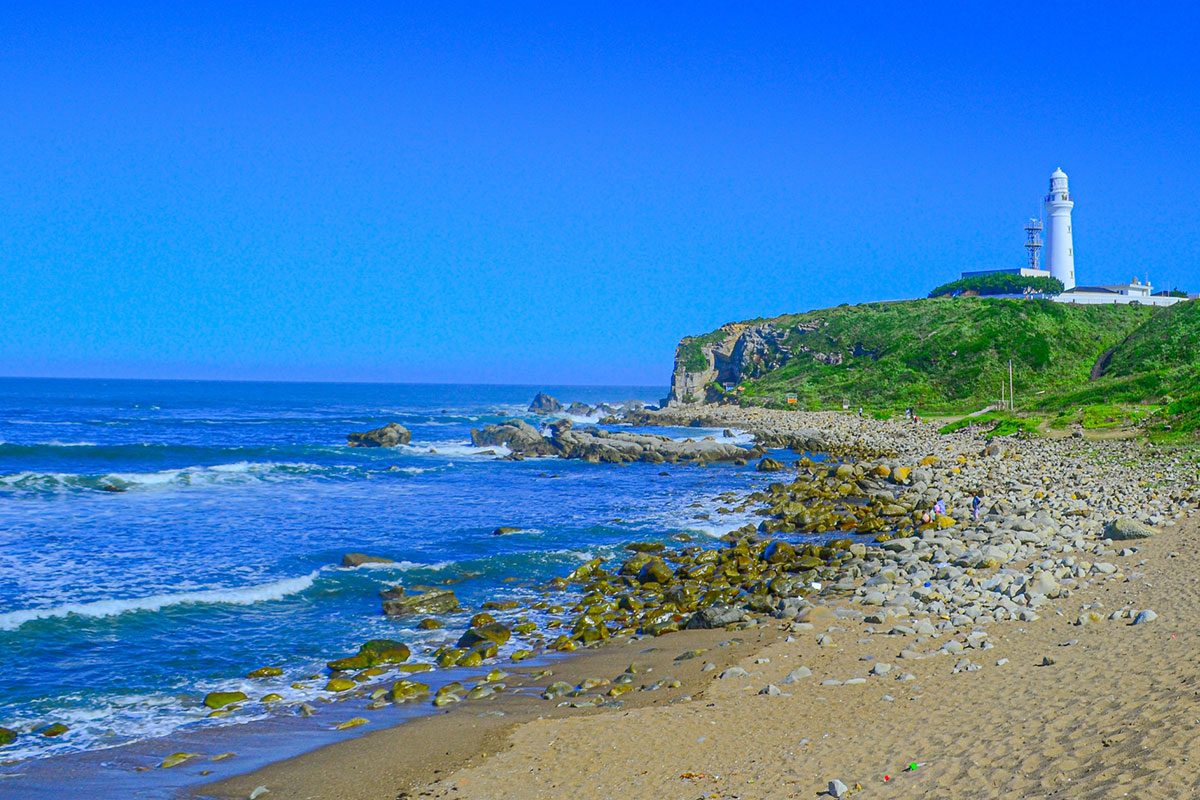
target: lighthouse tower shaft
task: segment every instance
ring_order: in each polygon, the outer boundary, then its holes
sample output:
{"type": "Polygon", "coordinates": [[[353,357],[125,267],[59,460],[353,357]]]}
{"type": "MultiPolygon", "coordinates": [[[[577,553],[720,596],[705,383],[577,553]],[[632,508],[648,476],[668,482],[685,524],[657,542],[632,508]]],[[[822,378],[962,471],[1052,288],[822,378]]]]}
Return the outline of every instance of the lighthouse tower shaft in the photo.
{"type": "Polygon", "coordinates": [[[1049,193],[1045,198],[1045,208],[1047,220],[1045,228],[1046,247],[1046,264],[1051,276],[1060,280],[1068,291],[1076,286],[1074,264],[1071,213],[1074,205],[1069,192],[1067,175],[1059,167],[1051,176],[1049,193]]]}

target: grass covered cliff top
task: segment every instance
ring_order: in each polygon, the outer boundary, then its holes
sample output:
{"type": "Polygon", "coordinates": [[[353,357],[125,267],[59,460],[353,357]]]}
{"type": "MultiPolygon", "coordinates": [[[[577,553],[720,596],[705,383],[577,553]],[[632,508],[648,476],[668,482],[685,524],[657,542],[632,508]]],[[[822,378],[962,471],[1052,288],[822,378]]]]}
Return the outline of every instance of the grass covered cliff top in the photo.
{"type": "Polygon", "coordinates": [[[1164,309],[1133,305],[1085,306],[1042,301],[957,297],[845,306],[755,321],[681,342],[679,365],[693,372],[710,364],[700,347],[759,329],[755,346],[743,346],[729,362],[716,362],[717,381],[739,384],[733,394],[744,402],[782,403],[792,394],[801,408],[862,407],[874,410],[899,410],[910,407],[929,412],[966,413],[997,402],[1012,359],[1017,408],[1059,413],[1072,408],[1116,403],[1160,405],[1181,424],[1200,423],[1200,304],[1186,301],[1164,309]]]}

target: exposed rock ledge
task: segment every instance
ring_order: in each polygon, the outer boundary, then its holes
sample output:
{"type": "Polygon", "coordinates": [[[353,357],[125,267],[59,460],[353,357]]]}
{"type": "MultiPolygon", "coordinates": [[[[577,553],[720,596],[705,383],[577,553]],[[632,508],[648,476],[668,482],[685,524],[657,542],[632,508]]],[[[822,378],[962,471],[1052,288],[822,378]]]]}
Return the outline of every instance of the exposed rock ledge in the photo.
{"type": "Polygon", "coordinates": [[[411,433],[404,427],[397,423],[391,423],[383,427],[365,432],[351,433],[347,435],[348,447],[383,447],[388,448],[411,443],[411,433]]]}
{"type": "Polygon", "coordinates": [[[502,446],[521,456],[555,456],[597,463],[666,462],[745,462],[760,455],[762,451],[716,441],[713,437],[677,441],[664,436],[629,432],[610,432],[594,428],[574,429],[567,426],[552,426],[550,437],[545,436],[530,425],[520,420],[510,420],[503,423],[487,426],[482,430],[472,429],[471,434],[473,444],[478,447],[502,446]]]}

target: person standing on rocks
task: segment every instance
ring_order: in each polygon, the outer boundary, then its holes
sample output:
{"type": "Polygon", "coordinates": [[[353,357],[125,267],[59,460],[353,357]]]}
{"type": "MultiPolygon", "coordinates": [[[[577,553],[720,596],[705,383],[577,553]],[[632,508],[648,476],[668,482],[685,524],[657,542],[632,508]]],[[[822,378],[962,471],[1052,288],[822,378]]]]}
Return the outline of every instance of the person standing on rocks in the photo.
{"type": "Polygon", "coordinates": [[[978,521],[980,516],[981,500],[978,491],[973,492],[972,507],[973,520],[978,521]]]}

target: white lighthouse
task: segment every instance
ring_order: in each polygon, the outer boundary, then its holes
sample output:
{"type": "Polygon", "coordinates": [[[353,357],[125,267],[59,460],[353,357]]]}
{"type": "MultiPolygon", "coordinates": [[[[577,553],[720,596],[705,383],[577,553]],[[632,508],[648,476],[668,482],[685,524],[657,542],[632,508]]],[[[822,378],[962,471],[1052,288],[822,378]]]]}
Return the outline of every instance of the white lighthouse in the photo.
{"type": "Polygon", "coordinates": [[[1058,167],[1051,176],[1049,194],[1045,197],[1046,225],[1046,263],[1051,276],[1061,281],[1065,290],[1069,291],[1076,286],[1074,266],[1071,214],[1074,205],[1069,193],[1067,175],[1058,167]]]}
{"type": "Polygon", "coordinates": [[[968,288],[958,289],[954,294],[985,294],[992,297],[1037,299],[1046,299],[1062,303],[1097,305],[1132,304],[1158,306],[1169,306],[1187,298],[1180,292],[1154,291],[1149,281],[1135,278],[1128,284],[1078,286],[1075,278],[1071,213],[1074,205],[1069,192],[1067,175],[1059,167],[1051,175],[1049,192],[1043,200],[1047,219],[1044,228],[1040,220],[1032,219],[1024,226],[1028,266],[963,272],[964,283],[969,279],[1002,275],[1017,276],[1016,280],[1005,281],[1009,287],[999,294],[982,289],[968,288]],[[1022,292],[1021,278],[1043,278],[1055,277],[1064,285],[1064,291],[1056,295],[1045,293],[1043,287],[1025,286],[1022,292]],[[1045,269],[1038,269],[1038,253],[1043,245],[1039,235],[1045,229],[1045,269]]]}

